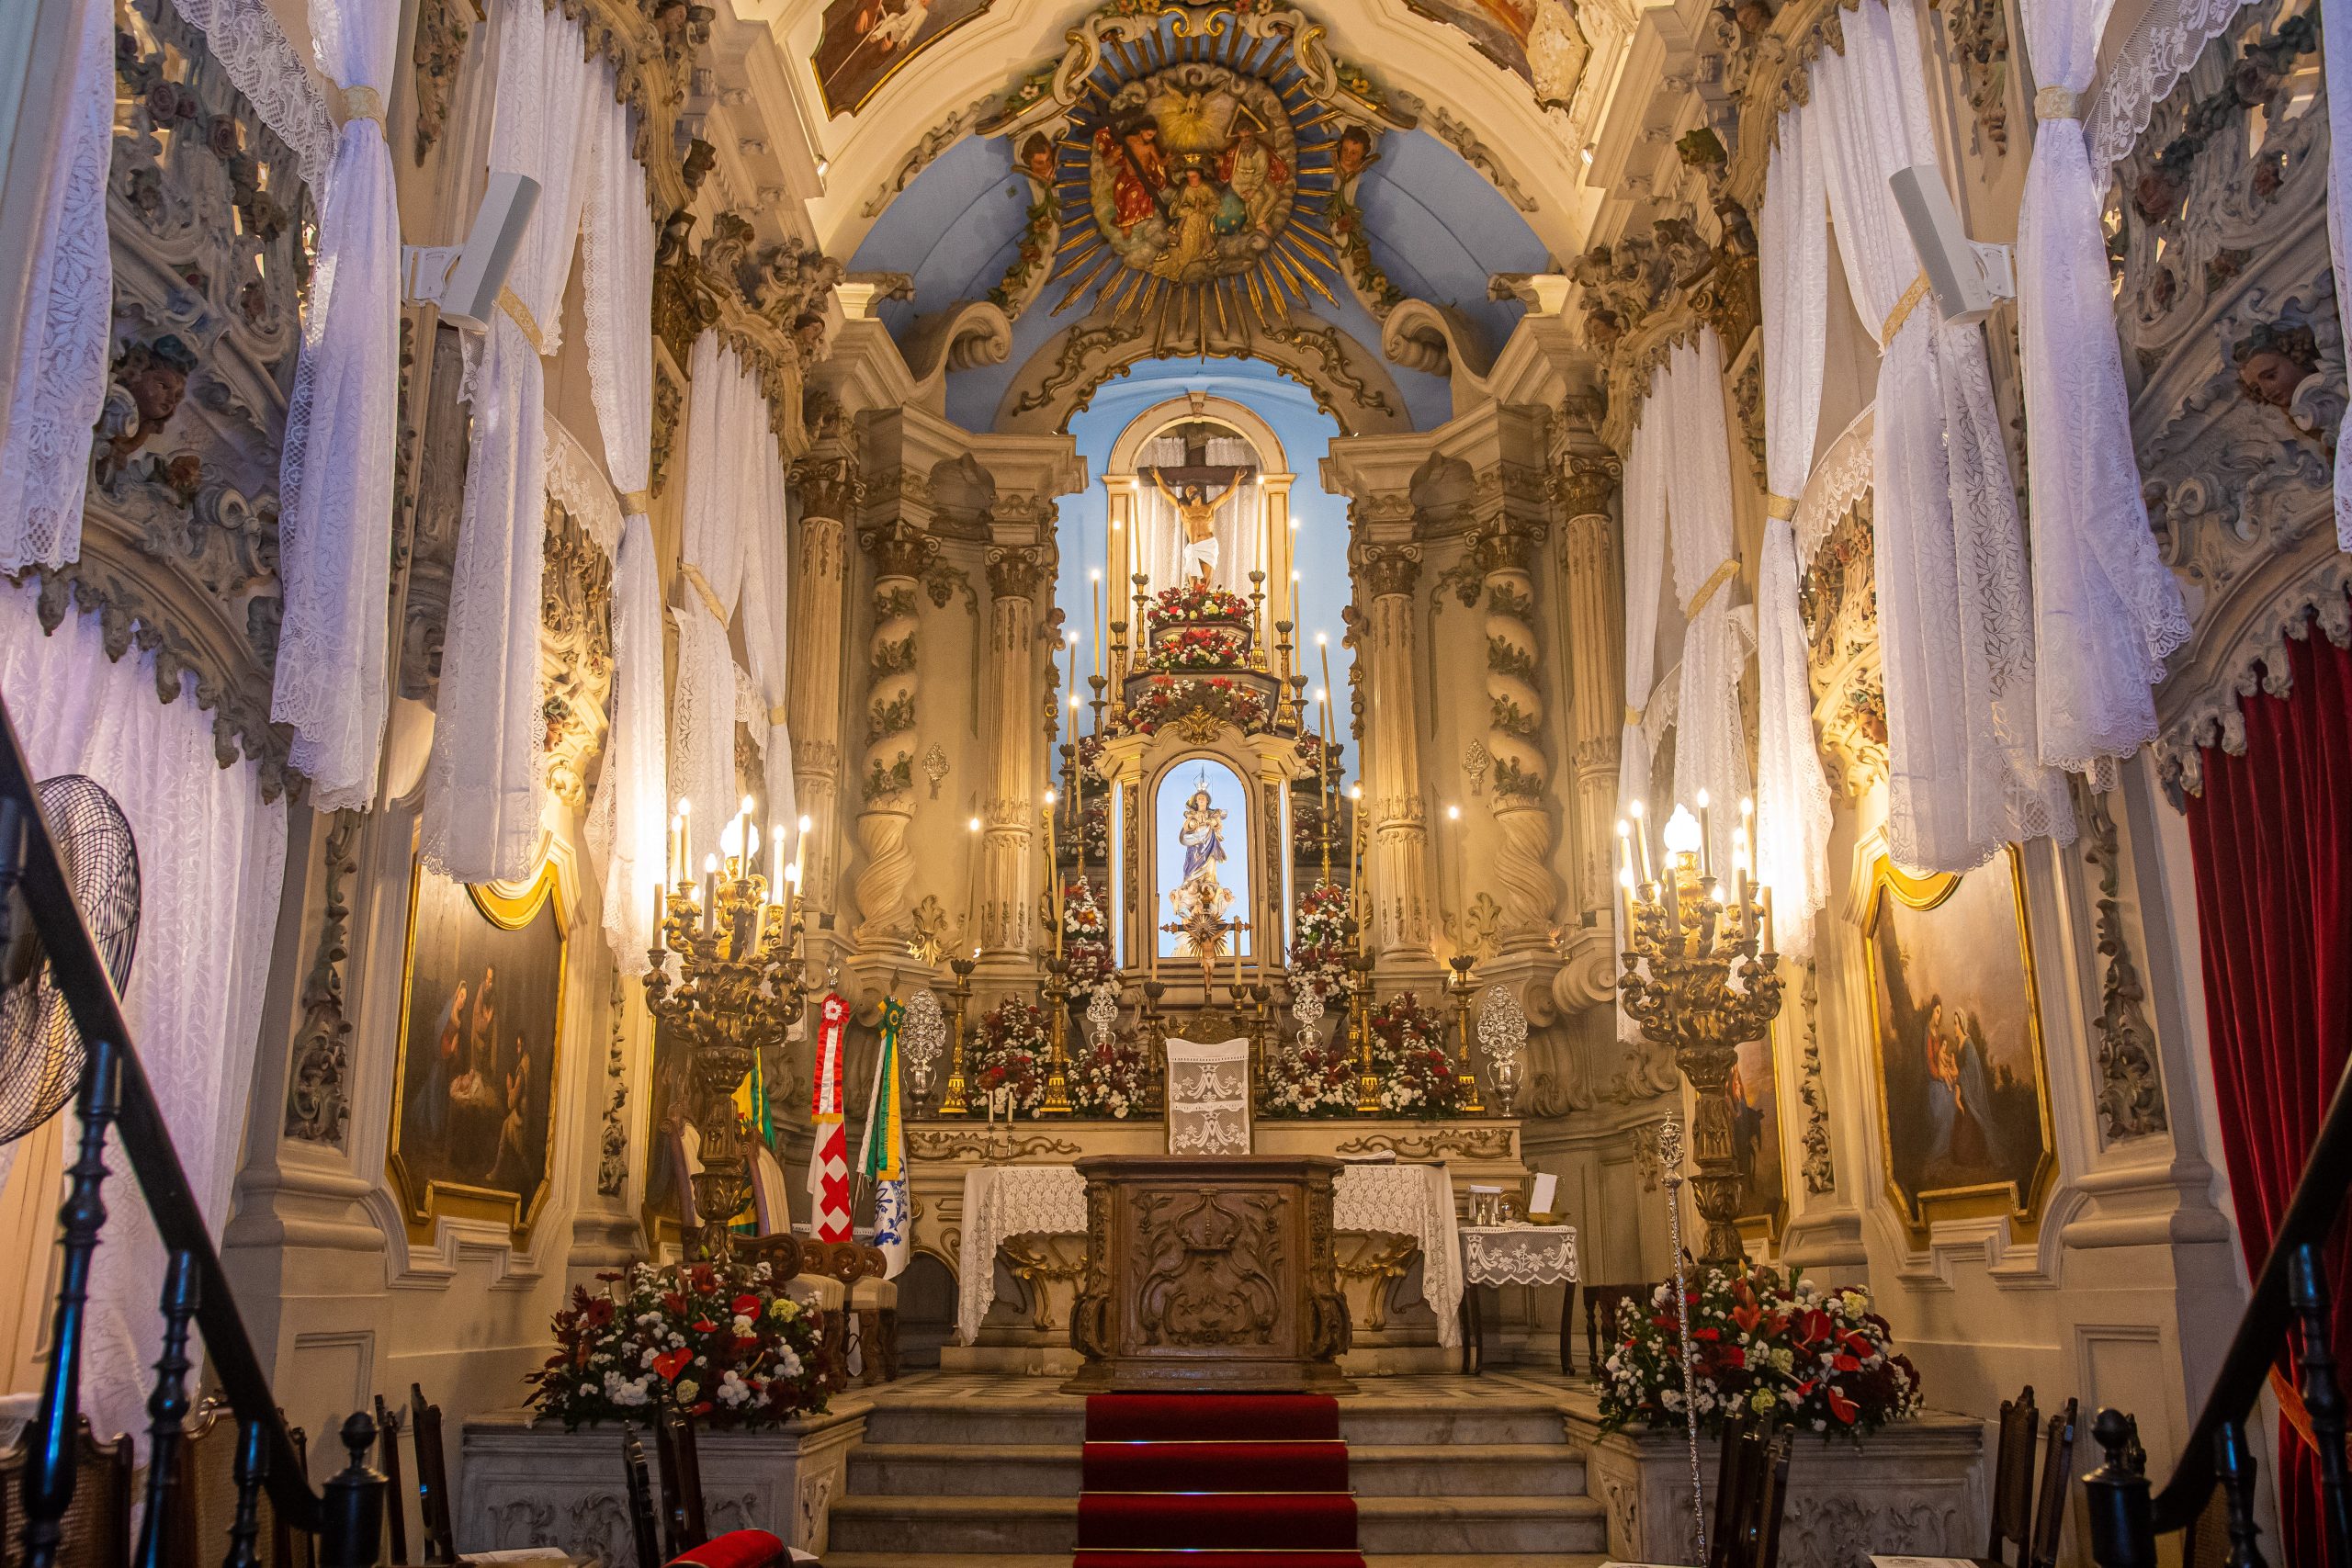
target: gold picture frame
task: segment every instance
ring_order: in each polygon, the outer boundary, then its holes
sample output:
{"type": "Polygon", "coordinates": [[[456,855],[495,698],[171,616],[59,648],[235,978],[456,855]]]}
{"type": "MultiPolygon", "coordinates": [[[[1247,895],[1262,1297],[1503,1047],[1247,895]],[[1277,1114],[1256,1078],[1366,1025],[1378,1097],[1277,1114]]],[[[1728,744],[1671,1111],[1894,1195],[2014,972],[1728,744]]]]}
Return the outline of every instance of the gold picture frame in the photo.
{"type": "Polygon", "coordinates": [[[446,1216],[503,1224],[518,1245],[526,1241],[553,1188],[569,958],[559,863],[546,858],[527,883],[458,885],[413,862],[387,1171],[413,1242],[429,1242],[437,1219],[446,1216]],[[429,1040],[419,1038],[419,1018],[439,1021],[429,1040]],[[501,965],[514,980],[501,984],[501,965]]]}
{"type": "Polygon", "coordinates": [[[1871,1048],[1883,1187],[1915,1245],[1924,1245],[1938,1220],[2007,1217],[2020,1241],[2036,1235],[2058,1171],[2043,1028],[2021,852],[2014,843],[1990,863],[1969,873],[1913,876],[1882,854],[1875,865],[1862,929],[1871,1001],[1871,1048]]]}

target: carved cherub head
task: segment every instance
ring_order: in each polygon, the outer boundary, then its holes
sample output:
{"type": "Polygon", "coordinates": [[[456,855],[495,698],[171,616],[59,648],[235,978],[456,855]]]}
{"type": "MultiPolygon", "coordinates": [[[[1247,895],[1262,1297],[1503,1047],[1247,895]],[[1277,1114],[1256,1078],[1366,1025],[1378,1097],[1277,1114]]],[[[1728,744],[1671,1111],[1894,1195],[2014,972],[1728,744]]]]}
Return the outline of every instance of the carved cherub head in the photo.
{"type": "Polygon", "coordinates": [[[153,434],[170,420],[185,396],[188,378],[196,367],[195,356],[176,335],[163,335],[151,344],[132,344],[126,352],[117,377],[131,396],[141,417],[142,436],[153,434]]]}
{"type": "Polygon", "coordinates": [[[2232,355],[2243,394],[2250,400],[2284,410],[2290,406],[2297,388],[2318,368],[2319,355],[2314,335],[2310,327],[2268,323],[2258,327],[2233,348],[2232,355]]]}

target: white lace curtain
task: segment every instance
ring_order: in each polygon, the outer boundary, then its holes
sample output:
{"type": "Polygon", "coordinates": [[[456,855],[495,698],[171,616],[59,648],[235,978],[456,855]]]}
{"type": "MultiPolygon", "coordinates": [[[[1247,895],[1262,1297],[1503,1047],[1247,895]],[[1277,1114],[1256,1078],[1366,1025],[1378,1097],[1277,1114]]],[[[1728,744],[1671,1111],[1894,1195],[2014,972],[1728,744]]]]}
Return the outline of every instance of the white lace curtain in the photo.
{"type": "Polygon", "coordinates": [[[1774,892],[1780,944],[1794,958],[1810,952],[1813,917],[1826,897],[1826,857],[1832,818],[1830,796],[1814,732],[1806,645],[1801,622],[1795,540],[1791,521],[1807,479],[1818,433],[1827,316],[1827,230],[1819,155],[1811,146],[1811,118],[1793,109],[1782,113],[1758,220],[1768,507],[1758,587],[1758,761],[1757,788],[1758,874],[1774,892]]]}
{"type": "MultiPolygon", "coordinates": [[[[141,882],[141,930],[124,1010],[195,1196],[216,1239],[227,1219],[250,1099],[256,1037],[284,869],[287,816],[284,801],[263,803],[254,763],[218,764],[210,714],[198,707],[192,675],[181,675],[176,701],[159,703],[153,655],[135,649],[119,661],[107,659],[99,615],[69,612],[52,635],[43,635],[30,587],[0,586],[0,685],[37,778],[77,773],[92,777],[119,803],[136,838],[141,882]]],[[[110,1216],[94,1263],[83,1402],[96,1430],[143,1432],[146,1378],[159,1353],[162,1322],[155,1305],[165,1258],[143,1202],[126,1190],[108,1202],[110,1216]]],[[[130,1179],[119,1146],[108,1153],[115,1183],[127,1189],[130,1179]]]]}
{"type": "Polygon", "coordinates": [[[14,573],[34,564],[58,567],[78,558],[92,433],[106,393],[111,326],[111,268],[107,239],[106,200],[111,153],[115,86],[112,6],[104,0],[85,0],[66,101],[28,275],[19,355],[11,378],[6,441],[0,444],[0,572],[14,573]]]}
{"type": "MultiPolygon", "coordinates": [[[[1662,370],[1653,373],[1644,418],[1634,431],[1622,489],[1625,598],[1624,709],[1620,749],[1619,809],[1621,819],[1632,819],[1637,801],[1646,807],[1650,788],[1651,733],[1644,721],[1656,679],[1656,646],[1664,574],[1666,537],[1665,479],[1668,443],[1665,419],[1657,413],[1662,370]]],[[[1639,1029],[1620,1005],[1619,1037],[1634,1039],[1639,1029]]],[[[1626,937],[1620,897],[1617,938],[1621,956],[1626,937]]]]}
{"type": "Polygon", "coordinates": [[[497,86],[489,166],[537,179],[542,192],[509,276],[513,305],[494,315],[469,367],[471,446],[445,640],[438,706],[426,773],[420,852],[424,863],[452,879],[469,883],[520,877],[537,849],[543,786],[538,660],[544,518],[544,355],[559,348],[560,299],[573,255],[586,186],[598,164],[613,85],[610,65],[587,59],[579,24],[557,11],[521,6],[501,14],[497,86]]]}
{"type": "Polygon", "coordinates": [[[734,352],[706,333],[691,353],[681,587],[673,615],[679,629],[679,664],[672,708],[671,794],[688,799],[688,867],[698,876],[706,856],[720,852],[719,834],[738,807],[734,748],[738,674],[729,634],[746,574],[746,534],[777,525],[766,469],[776,462],[765,399],[734,352]]]}
{"type": "MultiPolygon", "coordinates": [[[[2328,192],[2328,226],[2336,299],[2340,321],[2352,329],[2352,47],[2326,49],[2324,63],[2331,153],[2328,192]]],[[[2352,551],[2352,407],[2348,407],[2339,427],[2334,470],[2335,515],[2339,549],[2352,551]]],[[[2340,42],[2352,39],[2352,0],[2322,0],[2323,34],[2340,42]]],[[[2347,331],[2346,341],[2352,342],[2352,330],[2347,331]]]]}
{"type": "Polygon", "coordinates": [[[788,854],[798,854],[797,791],[792,770],[792,748],[788,726],[789,625],[787,614],[788,538],[797,508],[776,446],[771,438],[760,443],[762,499],[745,529],[745,583],[741,611],[746,653],[756,697],[753,733],[761,738],[768,831],[783,830],[788,854]]]}
{"type": "Polygon", "coordinates": [[[2007,841],[2045,835],[2070,840],[2075,828],[2063,775],[2041,761],[2030,601],[2022,536],[1980,332],[1939,325],[1887,181],[1901,167],[1937,162],[1919,58],[1914,0],[1891,0],[1846,12],[1844,53],[1826,53],[1814,64],[1813,148],[1820,152],[1827,199],[1851,297],[1882,346],[1874,428],[1874,541],[1889,730],[1889,846],[1897,862],[1916,871],[1962,871],[1986,861],[2007,841]]]}
{"type": "Polygon", "coordinates": [[[653,254],[644,171],[634,156],[628,107],[609,101],[600,105],[604,122],[585,199],[583,304],[592,394],[610,478],[624,515],[613,581],[614,680],[611,728],[588,835],[604,858],[604,927],[623,975],[643,973],[658,904],[655,887],[664,875],[666,746],[660,566],[648,518],[652,378],[650,313],[653,254]]]}
{"type": "Polygon", "coordinates": [[[1664,419],[1667,457],[1665,490],[1674,586],[1685,622],[1676,725],[1676,801],[1695,807],[1702,790],[1713,801],[1711,863],[1728,876],[1738,802],[1747,793],[1748,772],[1738,688],[1746,650],[1733,611],[1739,571],[1733,528],[1729,450],[1721,344],[1711,327],[1672,352],[1645,423],[1664,419]]]}
{"type": "MultiPolygon", "coordinates": [[[[1261,463],[1252,444],[1238,437],[1211,437],[1205,445],[1204,460],[1212,466],[1248,466],[1251,470],[1218,505],[1212,520],[1219,554],[1209,581],[1217,588],[1247,597],[1252,590],[1248,574],[1260,566],[1263,506],[1257,471],[1261,463]]],[[[1136,532],[1137,570],[1146,572],[1153,593],[1189,578],[1181,558],[1186,537],[1177,513],[1147,475],[1139,482],[1136,532]]],[[[1138,468],[1182,466],[1187,455],[1182,439],[1164,436],[1145,445],[1137,457],[1138,468]]]]}
{"type": "Polygon", "coordinates": [[[288,410],[282,457],[280,539],[283,610],[271,716],[292,728],[289,761],[310,778],[318,809],[366,808],[374,803],[386,705],[387,622],[398,388],[401,235],[393,168],[382,121],[397,54],[399,8],[368,0],[310,0],[309,17],[320,67],[343,88],[346,114],[319,198],[318,247],[299,362],[288,410]]]}
{"type": "Polygon", "coordinates": [[[2101,218],[2101,183],[2094,175],[2075,102],[2090,83],[2111,0],[2021,0],[2028,53],[2042,84],[2035,102],[2038,121],[2019,211],[2016,258],[2033,539],[2031,561],[2038,654],[2041,758],[2050,766],[2086,771],[2101,759],[2128,757],[2158,733],[2151,687],[2165,677],[2164,657],[2187,641],[2190,629],[2178,584],[2159,556],[2141,494],[2101,218]]]}

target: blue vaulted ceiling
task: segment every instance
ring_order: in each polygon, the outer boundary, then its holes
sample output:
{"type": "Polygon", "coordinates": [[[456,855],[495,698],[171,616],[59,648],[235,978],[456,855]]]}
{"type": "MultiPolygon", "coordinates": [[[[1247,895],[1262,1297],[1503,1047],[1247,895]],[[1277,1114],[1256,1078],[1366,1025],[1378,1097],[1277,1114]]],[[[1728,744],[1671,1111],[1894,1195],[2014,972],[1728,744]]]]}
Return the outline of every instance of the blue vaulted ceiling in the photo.
{"type": "MultiPolygon", "coordinates": [[[[1380,141],[1380,158],[1363,175],[1356,191],[1376,261],[1405,294],[1460,310],[1486,333],[1490,349],[1500,348],[1521,312],[1518,303],[1487,299],[1487,279],[1493,272],[1549,270],[1547,250],[1509,199],[1442,141],[1417,130],[1390,132],[1380,141]]],[[[853,271],[904,271],[915,278],[915,302],[884,306],[884,320],[900,335],[915,316],[987,296],[1014,260],[1030,198],[1027,182],[1013,172],[1011,146],[1002,139],[966,138],[929,166],[879,214],[849,263],[853,271]]],[[[968,429],[987,429],[1019,367],[1077,314],[1050,315],[1061,290],[1048,288],[1015,324],[1012,351],[1006,363],[958,372],[949,378],[947,413],[968,429]]],[[[1417,429],[1442,423],[1452,411],[1443,379],[1387,364],[1417,429]]],[[[1350,294],[1335,286],[1339,308],[1318,300],[1317,309],[1378,358],[1379,326],[1350,294]]]]}

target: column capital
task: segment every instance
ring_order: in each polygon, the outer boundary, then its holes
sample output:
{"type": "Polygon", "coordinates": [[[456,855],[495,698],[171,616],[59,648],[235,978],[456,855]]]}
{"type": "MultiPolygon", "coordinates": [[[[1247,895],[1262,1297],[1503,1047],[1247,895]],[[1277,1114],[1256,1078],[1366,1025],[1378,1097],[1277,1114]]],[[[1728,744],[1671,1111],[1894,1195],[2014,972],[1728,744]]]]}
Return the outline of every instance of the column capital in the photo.
{"type": "Polygon", "coordinates": [[[794,461],[789,471],[790,481],[800,496],[804,519],[842,520],[850,517],[865,497],[865,486],[854,453],[842,442],[830,441],[819,443],[794,461]]]}
{"type": "Polygon", "coordinates": [[[919,578],[937,556],[939,539],[901,517],[863,529],[858,537],[862,548],[875,559],[878,580],[919,578]]]}
{"type": "Polygon", "coordinates": [[[1482,574],[1490,576],[1498,572],[1527,570],[1534,548],[1544,541],[1547,531],[1543,524],[1505,516],[1480,529],[1470,540],[1470,558],[1482,574]]]}
{"type": "Polygon", "coordinates": [[[992,595],[999,599],[1034,599],[1046,566],[1046,552],[1036,547],[994,547],[987,552],[986,564],[992,595]]]}
{"type": "Polygon", "coordinates": [[[1620,488],[1623,475],[1623,462],[1611,453],[1570,453],[1548,478],[1551,494],[1569,518],[1608,514],[1611,502],[1620,488]]]}
{"type": "Polygon", "coordinates": [[[1422,556],[1419,546],[1407,543],[1365,543],[1357,550],[1357,568],[1365,583],[1370,597],[1409,596],[1417,584],[1422,556]]]}

